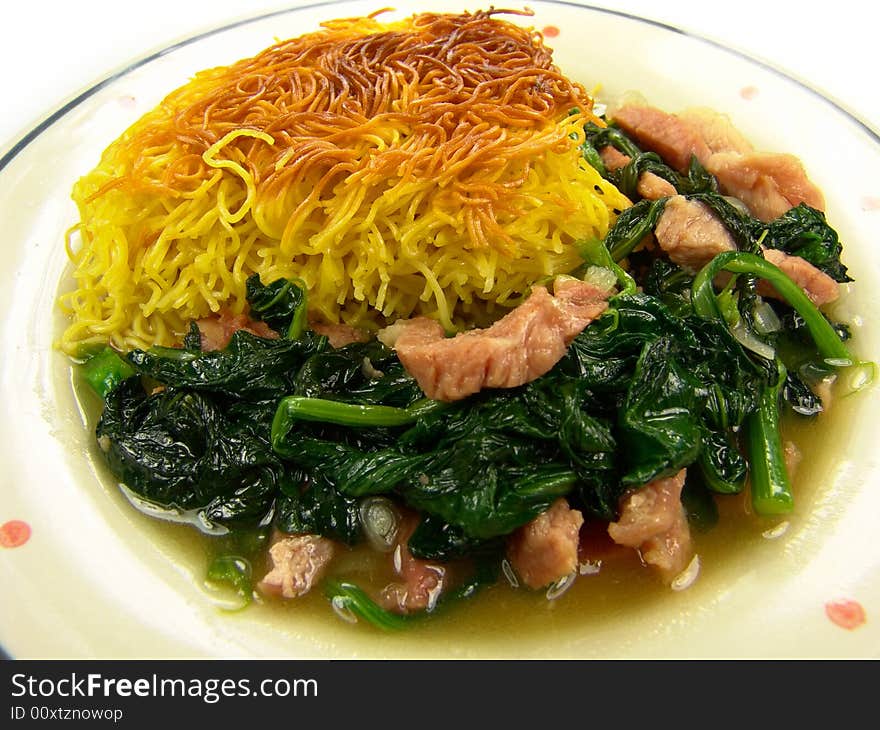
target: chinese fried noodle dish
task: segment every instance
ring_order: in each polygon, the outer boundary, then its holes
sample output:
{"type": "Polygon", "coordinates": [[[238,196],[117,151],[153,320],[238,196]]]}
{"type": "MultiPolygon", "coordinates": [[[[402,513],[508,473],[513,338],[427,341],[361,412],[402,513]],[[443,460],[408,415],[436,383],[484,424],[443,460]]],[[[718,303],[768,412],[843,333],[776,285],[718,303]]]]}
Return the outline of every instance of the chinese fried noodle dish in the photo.
{"type": "Polygon", "coordinates": [[[284,600],[322,591],[337,614],[394,630],[504,584],[553,602],[616,552],[634,556],[659,584],[683,586],[698,573],[696,525],[711,525],[723,500],[744,500],[753,522],[792,511],[798,447],[785,431],[790,420],[815,418],[829,407],[838,373],[858,363],[848,350],[849,329],[826,313],[850,279],[837,235],[825,220],[823,195],[792,155],[758,150],[723,115],[699,107],[673,113],[630,99],[605,109],[555,65],[540,33],[491,12],[418,15],[387,23],[374,16],[333,21],[230,66],[202,71],[131,126],[73,188],[80,218],[67,237],[73,283],[59,299],[70,319],[59,343],[103,402],[96,428],[97,447],[130,503],[150,515],[195,526],[206,535],[209,580],[250,602],[284,600]]]}

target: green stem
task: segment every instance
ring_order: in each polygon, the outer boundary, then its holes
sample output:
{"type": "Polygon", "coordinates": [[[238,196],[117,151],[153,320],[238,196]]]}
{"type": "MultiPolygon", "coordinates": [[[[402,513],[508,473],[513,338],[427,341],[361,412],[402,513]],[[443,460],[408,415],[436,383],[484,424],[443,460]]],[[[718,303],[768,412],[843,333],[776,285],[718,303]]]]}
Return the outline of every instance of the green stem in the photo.
{"type": "Polygon", "coordinates": [[[296,286],[302,291],[302,297],[300,303],[295,310],[286,334],[287,339],[296,340],[300,338],[308,326],[307,319],[308,293],[308,289],[304,281],[300,279],[294,279],[289,285],[296,286]]]}
{"type": "Polygon", "coordinates": [[[850,366],[855,360],[830,323],[796,283],[791,280],[783,271],[759,255],[743,252],[726,252],[717,255],[700,271],[694,280],[692,288],[692,300],[695,311],[704,318],[723,318],[714,292],[713,279],[722,270],[740,274],[750,274],[769,281],[775,289],[802,317],[820,353],[827,362],[836,366],[850,366]]]}
{"type": "Polygon", "coordinates": [[[786,373],[784,366],[778,360],[779,378],[776,383],[765,388],[761,394],[758,410],[747,418],[745,425],[746,443],[750,464],[750,483],[752,504],[756,513],[763,516],[785,514],[791,512],[794,503],[779,426],[779,395],[786,373]]]}
{"type": "Polygon", "coordinates": [[[445,403],[428,399],[421,399],[404,408],[379,405],[354,404],[324,399],[295,396],[288,396],[281,400],[276,410],[271,429],[271,438],[274,449],[278,450],[287,436],[298,421],[320,422],[352,427],[397,427],[411,424],[420,417],[440,408],[445,407],[445,403]]]}
{"type": "Polygon", "coordinates": [[[110,347],[106,345],[87,359],[81,366],[81,372],[84,379],[101,398],[105,398],[113,389],[126,379],[136,374],[135,368],[110,347]]]}
{"type": "Polygon", "coordinates": [[[385,631],[396,631],[401,630],[411,625],[414,619],[420,618],[425,614],[401,615],[388,611],[377,604],[359,587],[351,583],[328,579],[325,583],[325,593],[336,611],[348,613],[355,618],[360,618],[385,631]]]}

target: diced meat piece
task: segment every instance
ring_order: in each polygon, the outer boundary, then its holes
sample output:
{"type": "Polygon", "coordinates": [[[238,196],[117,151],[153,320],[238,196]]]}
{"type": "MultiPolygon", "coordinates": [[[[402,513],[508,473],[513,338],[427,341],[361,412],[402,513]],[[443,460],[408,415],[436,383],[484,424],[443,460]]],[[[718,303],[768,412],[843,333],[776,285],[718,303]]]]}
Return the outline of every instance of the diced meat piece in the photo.
{"type": "MultiPolygon", "coordinates": [[[[676,191],[675,187],[666,180],[650,172],[644,172],[639,175],[636,191],[643,199],[654,200],[675,195],[676,191]]],[[[608,145],[600,149],[600,155],[604,164],[609,171],[617,170],[629,163],[630,158],[622,153],[612,146],[608,145]]]]}
{"type": "Polygon", "coordinates": [[[357,342],[367,342],[370,338],[369,334],[365,331],[346,324],[332,324],[310,321],[310,327],[317,333],[327,337],[332,347],[336,348],[340,348],[346,345],[357,342]]]}
{"type": "Polygon", "coordinates": [[[335,552],[335,544],[329,539],[315,535],[288,535],[279,533],[275,537],[269,551],[269,556],[272,566],[270,570],[258,585],[261,592],[286,598],[294,598],[305,594],[321,579],[335,552]]]}
{"type": "Polygon", "coordinates": [[[633,104],[623,106],[614,112],[613,121],[628,134],[636,140],[641,147],[657,153],[668,164],[682,173],[688,170],[693,155],[701,162],[710,156],[711,150],[698,131],[689,124],[678,117],[653,107],[633,104]]]}
{"type": "Polygon", "coordinates": [[[440,323],[427,317],[420,316],[412,319],[400,320],[380,330],[377,337],[386,346],[393,348],[411,349],[422,345],[429,346],[444,337],[445,333],[440,323]]]}
{"type": "Polygon", "coordinates": [[[716,255],[723,252],[737,250],[736,243],[727,229],[702,202],[687,199],[682,196],[674,196],[667,201],[662,214],[655,228],[655,236],[659,245],[672,261],[687,271],[696,272],[716,255]]]}
{"type": "Polygon", "coordinates": [[[803,202],[816,209],[824,210],[825,202],[821,192],[808,178],[802,164],[796,157],[786,154],[758,153],[742,154],[734,152],[724,152],[711,155],[704,163],[708,172],[715,176],[722,192],[742,200],[754,216],[763,221],[772,221],[793,207],[803,202]]]}
{"type": "Polygon", "coordinates": [[[657,567],[666,579],[672,579],[687,566],[691,558],[692,549],[690,531],[685,511],[681,501],[681,494],[687,471],[683,469],[674,476],[655,480],[639,488],[628,490],[620,500],[620,520],[609,524],[608,531],[613,540],[619,544],[638,549],[644,562],[657,567]]]}
{"type": "Polygon", "coordinates": [[[599,150],[600,157],[607,170],[612,172],[624,167],[630,162],[631,158],[621,152],[611,145],[607,145],[599,150]]]}
{"type": "Polygon", "coordinates": [[[701,137],[712,154],[719,152],[734,152],[745,154],[753,151],[753,146],[734,126],[728,116],[704,107],[698,107],[685,110],[675,115],[694,130],[701,137]]]}
{"type": "Polygon", "coordinates": [[[246,314],[234,315],[225,310],[216,315],[200,319],[196,322],[201,335],[201,347],[204,351],[225,349],[235,331],[242,329],[260,337],[274,339],[280,336],[265,323],[261,321],[253,320],[246,314]]]}
{"type": "MultiPolygon", "coordinates": [[[[801,288],[816,306],[822,306],[836,300],[839,295],[839,284],[829,276],[801,257],[789,255],[782,251],[773,249],[763,249],[765,259],[779,268],[801,288]]],[[[758,292],[765,296],[778,296],[770,283],[763,281],[758,284],[758,292]]]]}
{"type": "Polygon", "coordinates": [[[381,603],[388,610],[403,614],[433,609],[447,582],[447,569],[442,565],[415,558],[408,548],[408,541],[418,524],[418,518],[410,516],[404,519],[399,531],[396,545],[392,555],[395,571],[402,581],[390,583],[382,590],[381,603]]]}
{"type": "Polygon", "coordinates": [[[643,199],[654,200],[675,195],[677,191],[671,183],[655,174],[650,172],[644,172],[640,174],[636,189],[636,191],[643,199]]]}
{"type": "Polygon", "coordinates": [[[575,572],[578,566],[579,531],[584,521],[581,512],[570,508],[566,499],[559,499],[547,510],[514,532],[507,545],[507,557],[517,574],[528,587],[536,589],[549,585],[575,572]]]}
{"type": "Polygon", "coordinates": [[[461,333],[453,338],[445,338],[443,329],[437,322],[423,317],[400,321],[379,332],[379,339],[397,352],[399,359],[429,398],[445,401],[459,400],[486,388],[508,388],[525,384],[548,372],[564,355],[569,344],[589,323],[605,311],[611,290],[602,290],[588,283],[570,278],[558,278],[554,286],[555,296],[551,296],[545,287],[536,286],[526,301],[488,328],[461,333]]]}

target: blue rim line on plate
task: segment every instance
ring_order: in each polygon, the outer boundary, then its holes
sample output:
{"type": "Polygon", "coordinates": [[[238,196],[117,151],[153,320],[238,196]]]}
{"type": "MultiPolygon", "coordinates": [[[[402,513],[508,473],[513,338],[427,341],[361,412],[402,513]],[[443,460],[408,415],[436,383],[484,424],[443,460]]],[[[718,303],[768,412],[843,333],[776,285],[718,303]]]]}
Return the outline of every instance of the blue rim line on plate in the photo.
{"type": "MultiPolygon", "coordinates": [[[[24,149],[44,132],[70,112],[105,87],[135,70],[177,50],[209,37],[270,18],[305,10],[342,4],[351,0],[325,0],[298,6],[293,6],[238,20],[197,34],[172,44],[136,60],[99,81],[52,112],[16,142],[0,159],[0,173],[4,170],[24,149]]],[[[639,16],[628,12],[565,0],[538,0],[543,4],[568,6],[619,17],[654,26],[673,33],[696,40],[745,60],[794,84],[852,121],[879,145],[880,135],[868,124],[835,101],[812,87],[771,64],[719,42],[663,22],[639,16]]],[[[0,660],[14,659],[0,643],[0,660]]]]}

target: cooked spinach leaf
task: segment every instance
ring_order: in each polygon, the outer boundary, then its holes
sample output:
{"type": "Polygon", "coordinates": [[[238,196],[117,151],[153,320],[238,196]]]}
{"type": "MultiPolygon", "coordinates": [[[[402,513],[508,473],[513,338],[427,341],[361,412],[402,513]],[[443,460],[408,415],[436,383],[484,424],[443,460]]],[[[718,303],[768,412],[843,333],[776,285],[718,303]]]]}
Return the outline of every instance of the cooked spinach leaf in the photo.
{"type": "Polygon", "coordinates": [[[835,230],[828,225],[824,213],[802,203],[794,207],[766,226],[767,233],[762,242],[767,248],[780,249],[789,254],[798,256],[806,260],[838,282],[848,282],[852,280],[847,271],[847,267],[841,262],[842,245],[835,230]]]}
{"type": "Polygon", "coordinates": [[[166,385],[222,394],[235,398],[245,395],[250,398],[285,393],[292,389],[291,378],[304,361],[323,346],[324,339],[308,333],[298,340],[262,338],[244,330],[234,332],[226,349],[201,352],[175,348],[157,347],[147,350],[134,350],[128,354],[128,360],[138,372],[166,385]]]}
{"type": "Polygon", "coordinates": [[[311,356],[298,371],[293,381],[293,393],[299,396],[328,399],[343,399],[348,402],[367,404],[381,404],[398,407],[407,407],[424,396],[417,383],[405,370],[394,352],[376,339],[366,343],[353,343],[338,349],[328,349],[311,356]]]}
{"type": "Polygon", "coordinates": [[[699,419],[706,397],[701,384],[676,358],[674,342],[668,338],[658,338],[643,349],[633,374],[633,386],[629,389],[620,416],[621,444],[626,455],[627,471],[622,477],[622,483],[628,486],[644,484],[657,477],[671,475],[695,461],[701,449],[701,432],[699,419]]]}
{"type": "Polygon", "coordinates": [[[148,395],[137,377],[132,377],[108,394],[96,431],[98,442],[112,471],[129,489],[152,504],[181,511],[197,511],[205,525],[259,524],[270,517],[282,471],[281,464],[272,451],[262,422],[245,414],[234,417],[220,399],[205,393],[170,387],[148,395]]]}
{"type": "Polygon", "coordinates": [[[408,547],[413,556],[420,559],[445,562],[469,556],[489,552],[504,553],[504,540],[484,540],[472,538],[462,529],[448,523],[433,515],[427,515],[418,525],[408,541],[408,547]]]}
{"type": "Polygon", "coordinates": [[[359,500],[342,494],[332,483],[318,473],[309,478],[302,477],[296,472],[288,473],[278,500],[275,523],[282,532],[297,534],[319,534],[347,544],[355,544],[363,538],[359,514],[359,500]]]}
{"type": "Polygon", "coordinates": [[[251,314],[264,322],[274,330],[290,339],[298,339],[307,327],[307,297],[303,282],[282,279],[278,279],[267,285],[262,284],[259,275],[254,274],[246,281],[246,297],[250,306],[251,314]]]}
{"type": "Polygon", "coordinates": [[[619,262],[631,253],[656,226],[665,207],[666,199],[662,198],[655,201],[643,200],[628,208],[619,215],[614,225],[607,234],[604,240],[606,248],[615,262],[619,262]]]}

